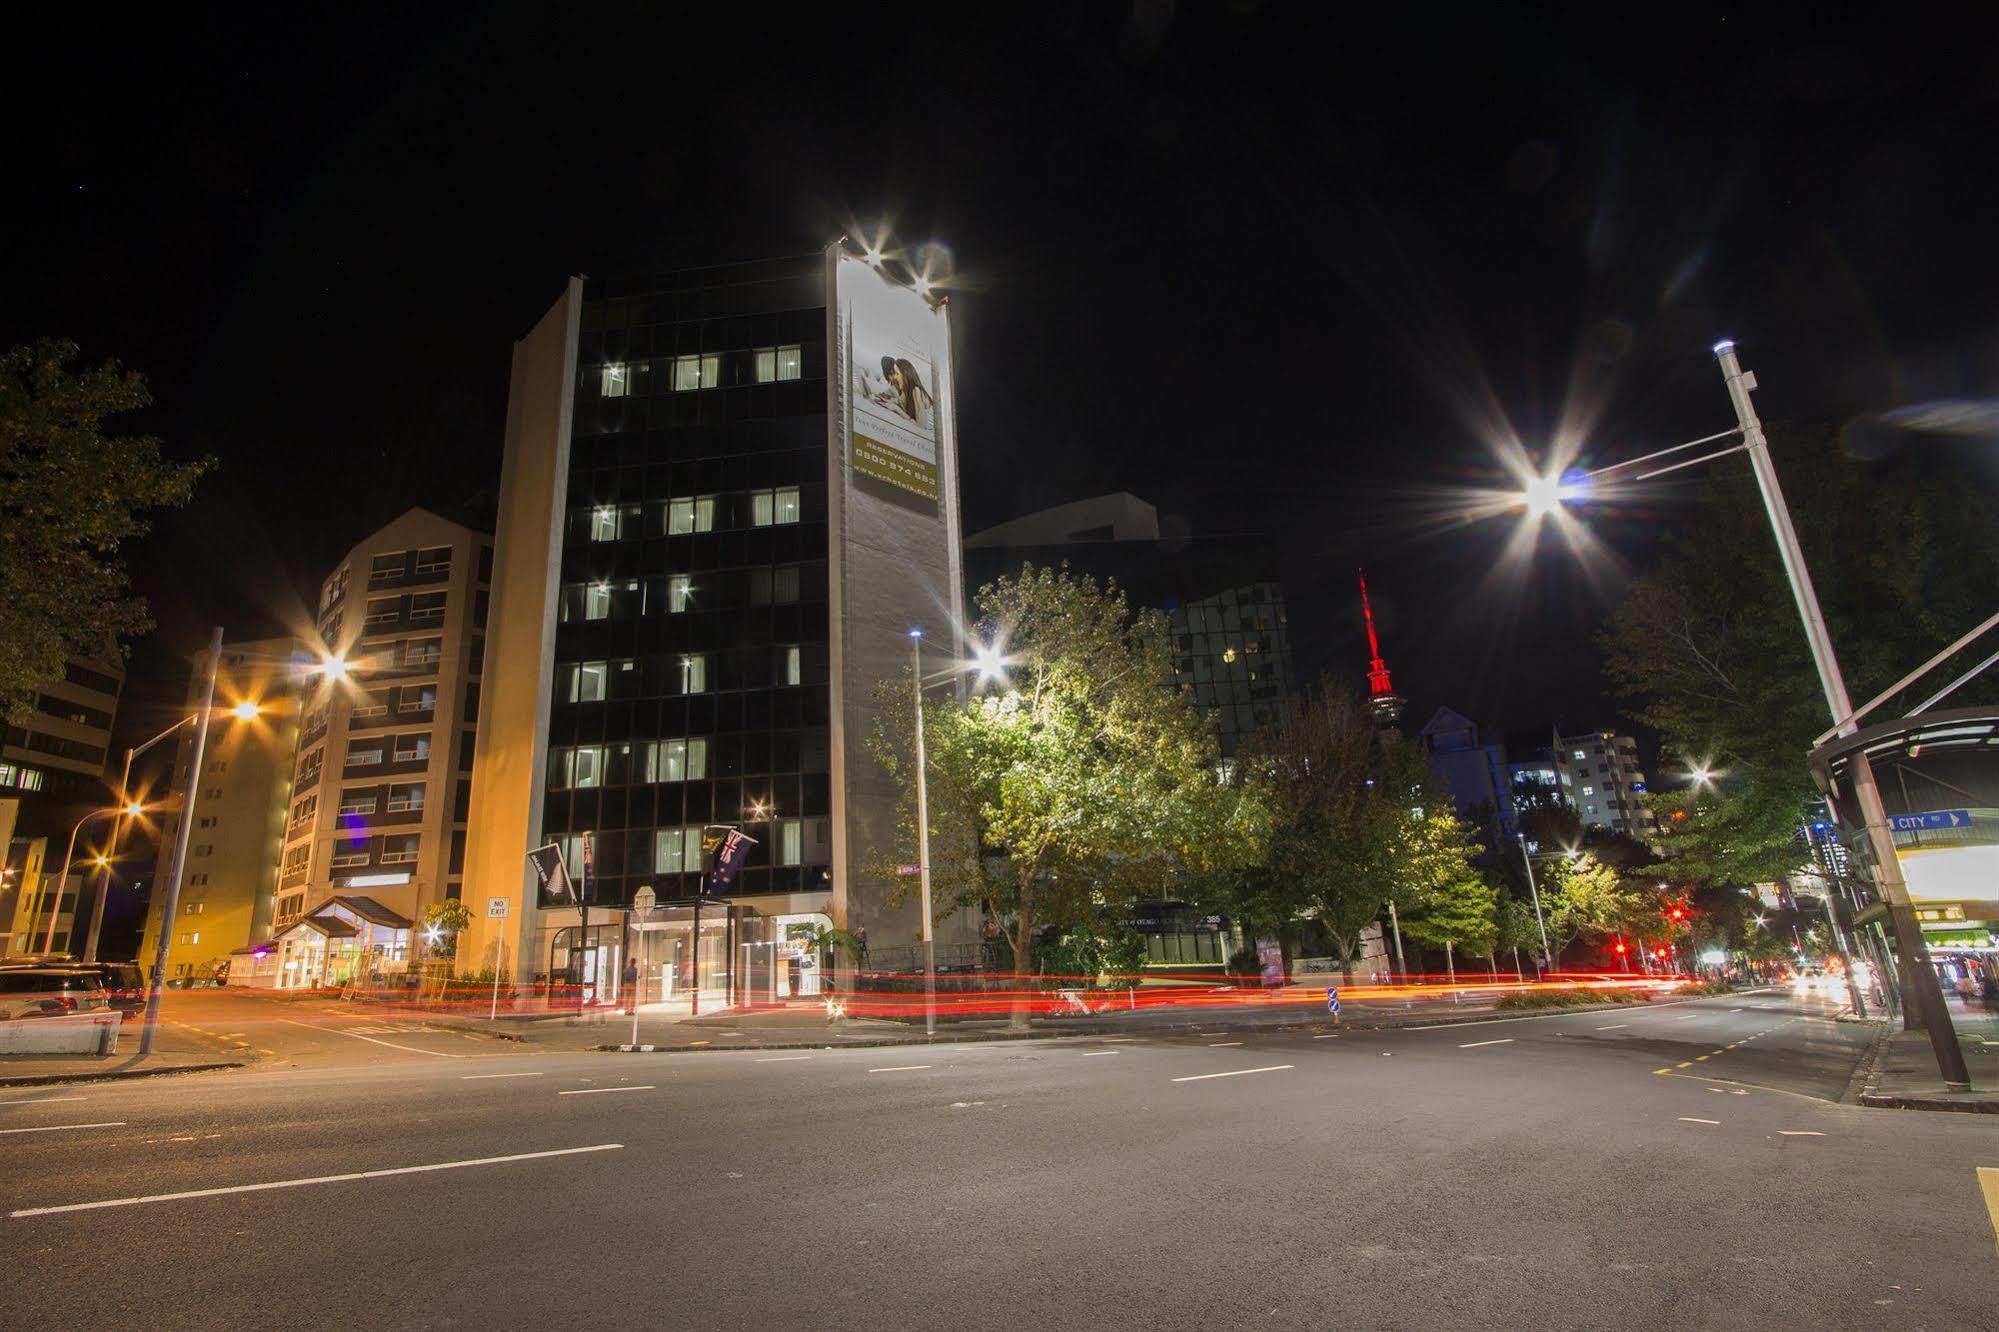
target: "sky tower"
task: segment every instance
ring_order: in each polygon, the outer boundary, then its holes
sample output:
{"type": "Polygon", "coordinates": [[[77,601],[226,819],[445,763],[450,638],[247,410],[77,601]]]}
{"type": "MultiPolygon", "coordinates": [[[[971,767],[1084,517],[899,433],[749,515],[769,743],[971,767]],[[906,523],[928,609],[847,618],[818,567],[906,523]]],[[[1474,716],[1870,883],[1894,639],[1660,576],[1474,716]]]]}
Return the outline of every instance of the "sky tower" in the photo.
{"type": "Polygon", "coordinates": [[[1396,727],[1407,701],[1395,693],[1388,668],[1381,654],[1364,572],[1360,570],[1359,582],[1370,657],[1368,674],[1369,690],[1369,708],[1379,728],[1385,731],[1396,727]]]}

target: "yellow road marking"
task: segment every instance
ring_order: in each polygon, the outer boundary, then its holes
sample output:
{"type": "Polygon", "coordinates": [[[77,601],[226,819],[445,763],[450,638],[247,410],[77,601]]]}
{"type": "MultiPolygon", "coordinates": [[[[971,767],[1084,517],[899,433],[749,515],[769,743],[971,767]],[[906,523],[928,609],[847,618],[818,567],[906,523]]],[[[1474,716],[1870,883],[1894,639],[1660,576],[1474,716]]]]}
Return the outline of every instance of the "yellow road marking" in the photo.
{"type": "Polygon", "coordinates": [[[1994,1227],[1995,1235],[1995,1243],[1999,1245],[1999,1168],[1979,1167],[1977,1173],[1989,1217],[1994,1227]]]}

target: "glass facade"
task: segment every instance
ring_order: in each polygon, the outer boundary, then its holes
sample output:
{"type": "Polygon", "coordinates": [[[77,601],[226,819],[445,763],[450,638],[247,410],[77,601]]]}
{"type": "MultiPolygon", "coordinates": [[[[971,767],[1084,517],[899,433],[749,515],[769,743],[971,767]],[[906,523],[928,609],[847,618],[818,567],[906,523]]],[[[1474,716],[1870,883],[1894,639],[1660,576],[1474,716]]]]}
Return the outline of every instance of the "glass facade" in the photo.
{"type": "Polygon", "coordinates": [[[625,903],[645,884],[664,902],[696,894],[704,824],[738,825],[759,842],[731,895],[823,890],[830,857],[825,259],[813,257],[703,269],[647,281],[591,282],[582,314],[551,711],[544,837],[579,850],[583,833],[593,834],[589,899],[600,906],[625,903]]]}

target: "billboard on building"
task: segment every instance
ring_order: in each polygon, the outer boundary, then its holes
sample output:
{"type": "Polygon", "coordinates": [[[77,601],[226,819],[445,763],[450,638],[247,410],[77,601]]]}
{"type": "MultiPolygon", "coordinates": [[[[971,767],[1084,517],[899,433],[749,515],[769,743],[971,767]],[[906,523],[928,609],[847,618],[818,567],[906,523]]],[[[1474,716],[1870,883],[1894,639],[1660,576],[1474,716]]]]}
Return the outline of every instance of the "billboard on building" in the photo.
{"type": "Polygon", "coordinates": [[[939,496],[939,439],[943,424],[941,377],[948,373],[948,337],[943,314],[923,296],[862,261],[844,256],[838,270],[839,302],[847,372],[846,399],[847,462],[853,474],[910,494],[934,508],[939,496]]]}

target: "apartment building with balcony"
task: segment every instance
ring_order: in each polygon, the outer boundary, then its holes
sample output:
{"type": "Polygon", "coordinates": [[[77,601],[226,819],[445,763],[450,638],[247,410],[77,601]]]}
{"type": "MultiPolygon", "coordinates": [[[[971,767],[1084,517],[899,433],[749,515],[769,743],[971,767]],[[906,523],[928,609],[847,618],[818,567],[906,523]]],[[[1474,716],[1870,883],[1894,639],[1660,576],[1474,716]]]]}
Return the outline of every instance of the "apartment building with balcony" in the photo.
{"type": "Polygon", "coordinates": [[[1556,735],[1552,753],[1562,799],[1573,805],[1586,827],[1606,829],[1643,840],[1653,831],[1654,821],[1642,798],[1648,792],[1647,780],[1639,765],[1635,739],[1605,730],[1564,737],[1556,735]]]}
{"type": "Polygon", "coordinates": [[[460,895],[492,557],[492,537],[423,509],[410,510],[351,550],[322,585],[316,628],[328,654],[304,689],[281,856],[277,869],[271,946],[244,970],[250,983],[296,988],[403,971],[420,950],[415,931],[426,904],[460,895]]]}

